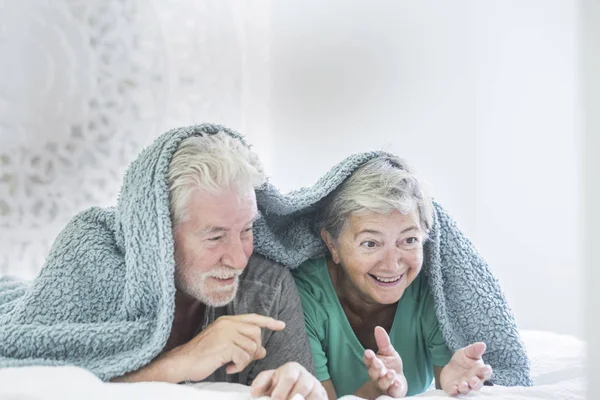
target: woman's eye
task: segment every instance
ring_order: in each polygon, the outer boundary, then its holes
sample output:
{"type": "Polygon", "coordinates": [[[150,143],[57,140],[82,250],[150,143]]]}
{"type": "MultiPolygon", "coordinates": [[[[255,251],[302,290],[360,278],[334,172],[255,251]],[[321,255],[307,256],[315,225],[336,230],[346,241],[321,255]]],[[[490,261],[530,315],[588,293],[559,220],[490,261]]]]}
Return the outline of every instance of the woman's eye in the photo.
{"type": "Polygon", "coordinates": [[[416,244],[418,242],[418,238],[416,237],[410,237],[406,239],[407,244],[416,244]]]}
{"type": "Polygon", "coordinates": [[[375,248],[376,246],[376,242],[372,241],[365,241],[361,243],[360,246],[368,248],[375,248]]]}
{"type": "Polygon", "coordinates": [[[221,240],[222,238],[222,236],[219,236],[215,237],[211,237],[206,240],[214,242],[221,240]]]}

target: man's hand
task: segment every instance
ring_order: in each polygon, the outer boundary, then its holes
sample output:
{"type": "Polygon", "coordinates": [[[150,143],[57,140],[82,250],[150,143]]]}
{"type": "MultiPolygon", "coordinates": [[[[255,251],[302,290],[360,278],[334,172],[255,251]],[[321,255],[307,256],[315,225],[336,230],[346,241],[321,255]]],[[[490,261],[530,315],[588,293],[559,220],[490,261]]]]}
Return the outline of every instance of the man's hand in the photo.
{"type": "Polygon", "coordinates": [[[404,397],[407,392],[407,381],[403,373],[403,364],[401,358],[392,345],[387,333],[382,327],[376,327],[374,333],[378,349],[377,355],[371,350],[366,350],[364,356],[363,361],[373,384],[381,394],[396,398],[404,397]]]}
{"type": "Polygon", "coordinates": [[[461,349],[456,352],[450,361],[442,370],[440,376],[440,385],[443,390],[450,395],[465,394],[473,390],[479,390],[483,385],[484,381],[490,378],[492,374],[492,367],[483,363],[482,356],[485,352],[486,348],[485,344],[481,342],[477,342],[461,349]]]}
{"type": "Polygon", "coordinates": [[[256,377],[251,386],[251,393],[253,397],[268,396],[272,399],[277,400],[284,400],[291,399],[294,395],[299,394],[306,400],[328,400],[327,394],[321,383],[301,365],[295,362],[289,362],[274,370],[269,370],[263,371],[256,377]]]}
{"type": "Polygon", "coordinates": [[[179,381],[200,381],[208,377],[218,368],[227,365],[226,372],[230,374],[241,372],[254,360],[259,360],[265,357],[266,351],[262,345],[261,336],[261,328],[279,331],[285,328],[285,322],[268,317],[255,314],[245,314],[232,316],[223,316],[217,319],[204,330],[187,343],[175,348],[165,355],[176,370],[176,375],[179,381]]]}

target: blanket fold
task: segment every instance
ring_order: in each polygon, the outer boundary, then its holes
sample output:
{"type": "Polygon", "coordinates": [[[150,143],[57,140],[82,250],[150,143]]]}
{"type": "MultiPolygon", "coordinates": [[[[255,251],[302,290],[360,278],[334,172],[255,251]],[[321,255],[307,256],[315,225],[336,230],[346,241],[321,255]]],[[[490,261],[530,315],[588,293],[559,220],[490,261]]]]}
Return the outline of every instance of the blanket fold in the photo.
{"type": "MultiPolygon", "coordinates": [[[[104,380],[135,370],[147,364],[161,352],[168,338],[173,320],[174,302],[174,264],[167,177],[170,161],[180,142],[189,136],[212,134],[223,131],[243,141],[239,134],[219,125],[203,124],[169,131],[144,150],[129,167],[115,208],[92,208],[76,215],[57,237],[39,274],[32,282],[25,283],[6,277],[0,279],[0,368],[35,365],[73,365],[85,368],[104,380]]],[[[456,349],[476,340],[484,340],[489,347],[484,359],[495,368],[494,382],[503,385],[530,385],[529,362],[519,338],[514,319],[496,280],[483,260],[440,205],[435,203],[435,219],[430,239],[425,246],[425,270],[434,295],[437,315],[449,347],[456,349]]],[[[304,261],[325,254],[325,248],[312,224],[320,201],[363,163],[385,153],[371,152],[348,157],[312,186],[283,196],[270,182],[257,191],[257,201],[262,217],[255,226],[255,251],[294,269],[304,261]]]]}

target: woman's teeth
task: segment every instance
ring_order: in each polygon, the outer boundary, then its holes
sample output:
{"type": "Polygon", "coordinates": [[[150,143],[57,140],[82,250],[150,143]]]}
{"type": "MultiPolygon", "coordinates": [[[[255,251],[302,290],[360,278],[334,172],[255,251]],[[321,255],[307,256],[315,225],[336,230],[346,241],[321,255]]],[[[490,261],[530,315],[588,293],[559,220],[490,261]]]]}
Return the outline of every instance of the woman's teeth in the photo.
{"type": "Polygon", "coordinates": [[[375,279],[381,282],[388,283],[395,282],[402,278],[403,275],[401,275],[394,277],[380,277],[373,275],[372,275],[375,279]]]}

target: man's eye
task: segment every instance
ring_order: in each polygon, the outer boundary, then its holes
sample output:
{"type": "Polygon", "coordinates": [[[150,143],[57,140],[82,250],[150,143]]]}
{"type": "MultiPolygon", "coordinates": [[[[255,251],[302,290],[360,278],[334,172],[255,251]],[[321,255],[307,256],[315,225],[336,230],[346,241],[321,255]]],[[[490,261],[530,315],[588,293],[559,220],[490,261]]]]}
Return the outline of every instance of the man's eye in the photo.
{"type": "Polygon", "coordinates": [[[218,236],[216,237],[212,237],[208,238],[208,241],[212,241],[214,242],[218,241],[222,239],[222,236],[218,236]]]}
{"type": "Polygon", "coordinates": [[[410,237],[406,239],[407,244],[416,244],[418,242],[418,238],[416,237],[410,237]]]}
{"type": "Polygon", "coordinates": [[[240,237],[242,237],[244,239],[251,240],[253,236],[253,234],[252,227],[245,229],[241,232],[240,237]]]}

